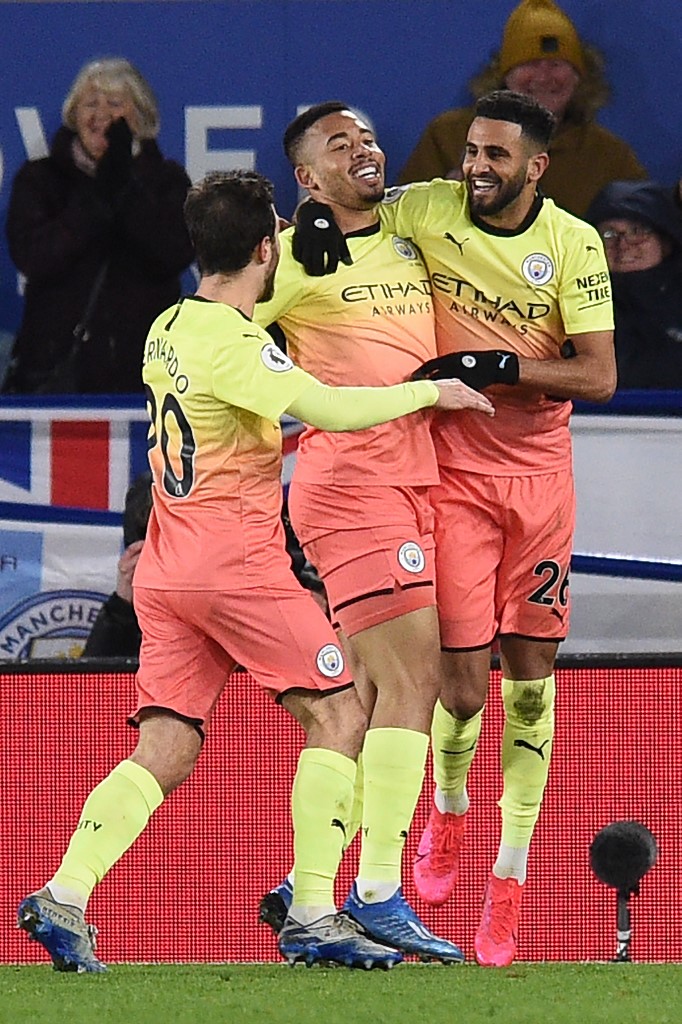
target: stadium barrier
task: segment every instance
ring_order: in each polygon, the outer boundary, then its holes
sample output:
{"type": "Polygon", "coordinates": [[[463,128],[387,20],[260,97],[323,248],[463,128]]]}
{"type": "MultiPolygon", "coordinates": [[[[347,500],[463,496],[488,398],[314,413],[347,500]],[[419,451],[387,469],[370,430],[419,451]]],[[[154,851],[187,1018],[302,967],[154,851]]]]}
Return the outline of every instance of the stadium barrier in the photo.
{"type": "MultiPolygon", "coordinates": [[[[596,880],[589,868],[589,845],[596,832],[612,820],[635,819],[649,827],[659,843],[659,859],[632,902],[633,936],[630,951],[635,961],[665,962],[682,960],[682,922],[677,905],[682,846],[682,736],[679,731],[682,656],[564,656],[558,666],[557,729],[552,770],[531,856],[519,946],[521,960],[609,960],[615,953],[615,894],[596,880]]],[[[98,951],[107,962],[200,962],[278,960],[274,937],[256,920],[259,897],[289,870],[292,854],[288,796],[302,736],[296,723],[265,697],[247,673],[233,674],[215,714],[195,775],[158,810],[145,833],[94,893],[87,916],[100,928],[98,951]]],[[[78,661],[3,664],[0,675],[7,706],[2,720],[1,773],[6,819],[0,841],[6,881],[0,893],[0,963],[31,963],[45,959],[41,951],[11,926],[20,897],[42,884],[55,870],[88,792],[133,747],[134,737],[125,720],[134,704],[134,664],[78,661]]],[[[499,747],[502,716],[496,671],[478,753],[470,779],[471,811],[466,853],[455,900],[442,909],[427,908],[415,898],[409,867],[428,810],[431,782],[429,775],[406,848],[405,892],[431,927],[460,943],[471,957],[486,875],[494,858],[499,832],[499,747]]],[[[357,863],[357,843],[349,850],[338,881],[338,899],[342,901],[357,863]]]]}

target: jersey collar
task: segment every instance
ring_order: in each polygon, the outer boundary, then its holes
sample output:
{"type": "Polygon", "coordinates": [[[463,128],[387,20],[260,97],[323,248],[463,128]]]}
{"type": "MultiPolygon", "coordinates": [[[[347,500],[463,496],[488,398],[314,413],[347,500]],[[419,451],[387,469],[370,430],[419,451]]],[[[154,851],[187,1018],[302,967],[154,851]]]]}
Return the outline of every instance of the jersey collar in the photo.
{"type": "Polygon", "coordinates": [[[511,229],[501,228],[495,227],[482,220],[470,210],[469,214],[473,224],[484,233],[500,237],[513,237],[521,234],[527,230],[534,222],[539,214],[545,198],[539,189],[536,193],[532,204],[527,215],[518,227],[511,229]]]}
{"type": "MultiPolygon", "coordinates": [[[[192,295],[182,296],[179,301],[180,305],[186,301],[191,301],[211,304],[215,304],[215,300],[207,299],[206,297],[193,294],[192,295]]],[[[233,310],[241,315],[247,322],[252,323],[252,319],[247,316],[239,307],[230,306],[233,310]]]]}
{"type": "Polygon", "coordinates": [[[364,228],[349,232],[344,236],[345,238],[364,237],[370,236],[377,233],[381,230],[381,222],[377,220],[377,222],[364,228]]]}

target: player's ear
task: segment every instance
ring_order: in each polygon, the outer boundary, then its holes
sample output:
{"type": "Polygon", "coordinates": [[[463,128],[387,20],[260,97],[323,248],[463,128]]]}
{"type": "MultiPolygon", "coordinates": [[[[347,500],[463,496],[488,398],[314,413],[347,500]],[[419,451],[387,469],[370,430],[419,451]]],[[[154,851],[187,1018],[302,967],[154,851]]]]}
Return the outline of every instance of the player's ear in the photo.
{"type": "Polygon", "coordinates": [[[528,180],[536,182],[540,179],[546,170],[549,164],[549,156],[545,151],[531,156],[528,163],[528,180]]]}
{"type": "Polygon", "coordinates": [[[254,257],[256,262],[260,264],[268,263],[272,257],[274,242],[273,238],[266,236],[258,243],[254,251],[254,257]]]}
{"type": "Polygon", "coordinates": [[[294,170],[295,179],[298,185],[303,188],[309,190],[315,187],[315,178],[312,169],[307,165],[302,164],[297,166],[294,170]]]}

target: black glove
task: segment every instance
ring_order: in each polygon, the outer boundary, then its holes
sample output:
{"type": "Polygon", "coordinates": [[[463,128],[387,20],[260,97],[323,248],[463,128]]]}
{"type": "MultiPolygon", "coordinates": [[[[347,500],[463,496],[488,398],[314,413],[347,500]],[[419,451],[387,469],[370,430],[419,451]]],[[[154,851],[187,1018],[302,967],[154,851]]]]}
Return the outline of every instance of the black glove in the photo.
{"type": "Polygon", "coordinates": [[[125,118],[119,118],[111,123],[105,133],[108,140],[108,147],[98,163],[96,171],[96,181],[103,196],[110,201],[116,200],[125,193],[131,183],[133,159],[132,146],[133,136],[130,128],[125,118]]]}
{"type": "Polygon", "coordinates": [[[300,206],[296,216],[296,223],[292,245],[292,254],[297,261],[302,264],[309,276],[324,276],[335,272],[340,261],[349,266],[353,263],[345,238],[335,221],[332,210],[328,205],[312,201],[306,201],[300,206]]]}
{"type": "Polygon", "coordinates": [[[411,380],[429,379],[434,380],[452,378],[457,378],[475,390],[480,391],[493,384],[504,384],[513,385],[517,383],[519,378],[519,362],[516,354],[506,350],[484,350],[456,352],[434,358],[421,365],[411,376],[411,380]]]}

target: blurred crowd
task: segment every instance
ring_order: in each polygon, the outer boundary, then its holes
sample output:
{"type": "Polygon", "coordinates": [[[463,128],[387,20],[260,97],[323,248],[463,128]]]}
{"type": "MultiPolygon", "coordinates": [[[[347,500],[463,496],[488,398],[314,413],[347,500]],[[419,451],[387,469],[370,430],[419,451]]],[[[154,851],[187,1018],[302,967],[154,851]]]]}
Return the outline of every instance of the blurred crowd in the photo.
{"type": "MultiPolygon", "coordinates": [[[[179,298],[182,275],[194,258],[183,220],[183,204],[190,182],[182,166],[162,155],[156,141],[160,126],[158,105],[151,86],[129,61],[118,57],[92,60],[79,71],[62,105],[62,123],[45,158],[25,162],[13,182],[6,224],[10,255],[26,281],[22,321],[14,338],[4,384],[5,393],[124,393],[141,391],[140,366],[144,337],[155,316],[179,298]]],[[[630,144],[600,125],[597,114],[609,99],[608,69],[601,54],[584,39],[554,0],[523,0],[510,13],[494,56],[468,80],[472,101],[493,89],[504,88],[532,95],[555,115],[556,126],[541,190],[560,206],[597,226],[605,242],[615,301],[619,388],[680,388],[680,344],[682,332],[678,283],[682,221],[678,183],[654,183],[630,144]]],[[[401,184],[442,177],[459,178],[467,129],[473,117],[473,106],[446,110],[427,124],[397,178],[401,184]]]]}

